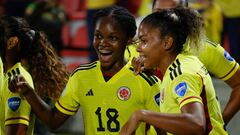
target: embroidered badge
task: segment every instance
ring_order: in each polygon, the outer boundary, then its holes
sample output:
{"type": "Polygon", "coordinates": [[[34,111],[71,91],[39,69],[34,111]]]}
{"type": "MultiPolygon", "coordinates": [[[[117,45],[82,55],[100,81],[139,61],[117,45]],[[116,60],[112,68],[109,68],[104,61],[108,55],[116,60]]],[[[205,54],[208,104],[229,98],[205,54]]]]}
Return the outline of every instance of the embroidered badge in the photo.
{"type": "Polygon", "coordinates": [[[131,92],[129,88],[124,86],[120,88],[119,87],[117,94],[118,98],[121,100],[125,101],[129,99],[131,95],[131,92]]]}
{"type": "Polygon", "coordinates": [[[231,56],[227,51],[224,51],[224,57],[229,61],[234,61],[234,60],[231,56]]]}
{"type": "Polygon", "coordinates": [[[10,109],[14,112],[18,109],[21,103],[21,98],[19,97],[12,97],[8,99],[8,105],[9,109],[10,109]]]}
{"type": "Polygon", "coordinates": [[[179,96],[184,96],[187,90],[187,86],[186,82],[182,82],[178,84],[175,88],[175,93],[179,96]]]}

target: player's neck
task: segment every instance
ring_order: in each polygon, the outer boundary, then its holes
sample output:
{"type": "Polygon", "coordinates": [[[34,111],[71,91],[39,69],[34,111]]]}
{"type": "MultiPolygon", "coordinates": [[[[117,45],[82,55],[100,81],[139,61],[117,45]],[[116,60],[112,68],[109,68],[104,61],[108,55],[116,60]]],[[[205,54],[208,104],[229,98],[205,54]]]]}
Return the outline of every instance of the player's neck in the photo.
{"type": "Polygon", "coordinates": [[[110,79],[116,74],[126,65],[127,61],[123,61],[121,62],[116,63],[111,66],[107,67],[101,67],[101,69],[103,76],[106,82],[107,81],[110,79]]]}
{"type": "Polygon", "coordinates": [[[178,54],[174,55],[171,54],[169,55],[168,56],[163,58],[160,62],[158,67],[159,67],[160,70],[164,75],[166,71],[170,64],[176,59],[177,55],[178,54]]]}

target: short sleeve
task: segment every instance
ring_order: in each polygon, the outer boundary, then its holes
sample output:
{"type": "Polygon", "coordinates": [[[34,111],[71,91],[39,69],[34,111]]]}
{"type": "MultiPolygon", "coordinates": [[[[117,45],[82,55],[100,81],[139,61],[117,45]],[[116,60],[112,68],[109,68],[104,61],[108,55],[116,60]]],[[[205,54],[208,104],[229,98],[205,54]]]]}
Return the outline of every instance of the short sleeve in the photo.
{"type": "Polygon", "coordinates": [[[197,75],[189,74],[183,74],[174,79],[172,83],[171,84],[172,93],[174,98],[179,105],[180,108],[187,104],[191,102],[198,102],[202,103],[202,98],[201,100],[200,94],[202,90],[202,80],[200,76],[196,74],[197,75]]]}
{"type": "Polygon", "coordinates": [[[4,104],[5,104],[5,125],[14,124],[23,124],[28,126],[29,125],[31,110],[31,108],[26,99],[25,99],[17,94],[12,93],[10,92],[8,97],[4,104]]]}
{"type": "Polygon", "coordinates": [[[74,76],[70,78],[66,86],[66,87],[62,93],[59,99],[55,104],[56,108],[61,112],[68,115],[73,115],[77,112],[80,105],[79,104],[75,99],[76,99],[75,90],[76,90],[75,86],[76,84],[74,83],[75,79],[74,76]]]}
{"type": "Polygon", "coordinates": [[[238,63],[237,63],[223,47],[218,44],[212,43],[212,42],[207,40],[205,44],[205,48],[204,49],[200,54],[200,59],[202,62],[206,67],[210,74],[220,79],[225,81],[226,80],[233,76],[235,74],[239,67],[238,63]]]}
{"type": "MultiPolygon", "coordinates": [[[[12,93],[8,88],[8,83],[9,82],[5,81],[6,86],[4,86],[5,92],[9,94],[4,95],[6,96],[4,101],[5,111],[5,125],[14,124],[23,124],[28,126],[31,118],[31,107],[30,105],[24,97],[19,95],[18,93],[12,93]]],[[[33,81],[30,75],[27,71],[20,67],[20,72],[24,77],[31,87],[33,87],[33,81]]],[[[13,70],[15,70],[14,68],[13,70]]]]}

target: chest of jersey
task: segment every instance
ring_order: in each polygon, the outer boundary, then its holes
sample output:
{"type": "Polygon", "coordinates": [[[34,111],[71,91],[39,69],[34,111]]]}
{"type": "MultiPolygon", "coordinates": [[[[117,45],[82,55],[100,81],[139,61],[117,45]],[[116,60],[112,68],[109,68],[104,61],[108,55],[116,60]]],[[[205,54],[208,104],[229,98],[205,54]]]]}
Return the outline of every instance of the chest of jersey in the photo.
{"type": "Polygon", "coordinates": [[[112,78],[107,82],[104,81],[103,78],[94,78],[94,77],[89,80],[88,79],[88,83],[82,83],[81,88],[82,89],[79,89],[78,97],[80,105],[84,111],[88,112],[91,111],[95,110],[97,113],[101,108],[101,111],[115,110],[117,112],[125,114],[128,113],[132,113],[139,108],[143,108],[144,106],[144,93],[143,89],[141,82],[138,81],[140,80],[132,80],[123,74],[122,76],[115,76],[112,78]]]}
{"type": "MultiPolygon", "coordinates": [[[[100,73],[96,69],[92,72],[88,72],[87,74],[83,73],[77,78],[74,80],[79,80],[76,87],[74,87],[76,99],[80,106],[83,114],[86,134],[118,134],[122,125],[125,123],[132,114],[134,112],[141,109],[146,109],[150,106],[147,102],[151,102],[157,106],[154,100],[154,96],[157,94],[159,89],[152,93],[154,94],[150,94],[152,90],[147,81],[140,76],[136,77],[129,69],[124,69],[111,78],[111,79],[106,82],[100,73]],[[79,79],[84,78],[86,79],[79,79]]],[[[143,134],[145,129],[143,124],[140,126],[140,131],[137,131],[138,133],[143,134]]]]}

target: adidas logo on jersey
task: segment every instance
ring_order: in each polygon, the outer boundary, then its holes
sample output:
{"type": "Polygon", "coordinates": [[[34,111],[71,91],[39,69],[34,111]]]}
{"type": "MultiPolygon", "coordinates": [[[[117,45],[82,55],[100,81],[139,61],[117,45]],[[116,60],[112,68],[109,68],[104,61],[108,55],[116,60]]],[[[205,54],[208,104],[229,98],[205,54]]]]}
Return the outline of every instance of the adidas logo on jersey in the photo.
{"type": "Polygon", "coordinates": [[[17,68],[15,69],[14,69],[7,73],[9,82],[11,79],[14,79],[12,78],[18,75],[20,75],[20,70],[21,69],[17,68]]]}
{"type": "Polygon", "coordinates": [[[92,89],[90,89],[86,94],[86,96],[94,96],[92,89]]]}

